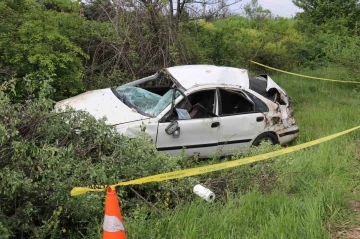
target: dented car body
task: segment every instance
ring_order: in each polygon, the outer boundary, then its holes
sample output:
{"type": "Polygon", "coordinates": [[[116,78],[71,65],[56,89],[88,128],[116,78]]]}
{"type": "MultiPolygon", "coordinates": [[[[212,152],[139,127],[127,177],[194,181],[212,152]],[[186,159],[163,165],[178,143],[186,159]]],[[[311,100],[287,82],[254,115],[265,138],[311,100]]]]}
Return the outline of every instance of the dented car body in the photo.
{"type": "Polygon", "coordinates": [[[119,133],[130,137],[147,136],[155,144],[159,151],[165,151],[173,155],[178,155],[184,152],[188,156],[198,155],[200,157],[207,157],[215,154],[222,155],[231,154],[236,149],[258,145],[261,141],[266,140],[283,145],[296,138],[299,133],[290,104],[290,99],[285,90],[280,87],[267,75],[260,75],[250,79],[247,70],[229,67],[221,67],[210,65],[186,65],[166,68],[149,77],[143,78],[118,87],[92,91],[58,102],[54,108],[65,108],[69,106],[77,110],[86,111],[98,119],[106,117],[108,124],[114,126],[119,133]]]}

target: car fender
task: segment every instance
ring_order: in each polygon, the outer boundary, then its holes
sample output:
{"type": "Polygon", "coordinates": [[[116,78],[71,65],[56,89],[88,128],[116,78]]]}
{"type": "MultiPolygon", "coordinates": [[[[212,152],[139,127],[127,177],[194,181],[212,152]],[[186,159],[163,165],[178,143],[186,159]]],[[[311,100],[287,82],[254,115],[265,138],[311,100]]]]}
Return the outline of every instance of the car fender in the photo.
{"type": "Polygon", "coordinates": [[[114,126],[117,132],[122,135],[132,138],[140,137],[144,138],[148,138],[152,143],[156,142],[157,133],[158,129],[158,124],[157,119],[153,118],[151,119],[150,119],[138,121],[115,125],[114,126]]]}

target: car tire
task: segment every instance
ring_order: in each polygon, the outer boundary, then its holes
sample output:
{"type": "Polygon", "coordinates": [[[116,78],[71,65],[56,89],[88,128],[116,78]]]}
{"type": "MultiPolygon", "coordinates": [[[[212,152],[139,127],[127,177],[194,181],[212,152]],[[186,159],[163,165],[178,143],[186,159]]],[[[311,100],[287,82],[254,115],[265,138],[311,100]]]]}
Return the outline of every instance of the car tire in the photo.
{"type": "Polygon", "coordinates": [[[266,132],[260,135],[253,141],[252,146],[259,146],[261,142],[268,141],[273,145],[278,144],[279,144],[279,142],[277,137],[274,133],[268,132],[266,132]]]}

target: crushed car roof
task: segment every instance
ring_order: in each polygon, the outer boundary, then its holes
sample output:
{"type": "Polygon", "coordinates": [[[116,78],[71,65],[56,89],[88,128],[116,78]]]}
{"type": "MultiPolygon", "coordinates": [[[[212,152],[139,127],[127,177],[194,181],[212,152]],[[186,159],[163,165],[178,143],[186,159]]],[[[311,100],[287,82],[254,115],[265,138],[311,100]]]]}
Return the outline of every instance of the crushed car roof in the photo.
{"type": "Polygon", "coordinates": [[[182,66],[178,66],[166,68],[165,70],[174,77],[183,88],[188,89],[198,85],[209,84],[217,84],[234,85],[239,86],[243,88],[249,88],[249,80],[248,71],[244,69],[240,69],[231,67],[227,67],[211,65],[184,65],[182,66]]]}

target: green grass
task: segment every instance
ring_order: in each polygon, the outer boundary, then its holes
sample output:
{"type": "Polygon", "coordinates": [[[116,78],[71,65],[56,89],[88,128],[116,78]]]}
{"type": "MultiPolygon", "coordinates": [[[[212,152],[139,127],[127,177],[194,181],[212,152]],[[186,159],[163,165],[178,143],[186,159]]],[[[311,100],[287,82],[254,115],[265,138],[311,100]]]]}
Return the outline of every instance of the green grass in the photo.
{"type": "MultiPolygon", "coordinates": [[[[354,159],[355,148],[354,143],[360,136],[360,130],[328,142],[265,162],[259,163],[255,170],[261,170],[265,166],[270,166],[275,173],[275,179],[271,183],[271,187],[263,187],[267,174],[263,174],[264,180],[257,180],[252,178],[253,174],[240,174],[238,184],[251,181],[257,181],[245,190],[241,190],[235,193],[225,187],[221,189],[227,193],[227,197],[219,199],[212,203],[207,203],[191,193],[191,188],[195,185],[189,185],[189,195],[194,199],[190,202],[185,202],[160,214],[152,214],[139,213],[139,218],[124,218],[128,238],[272,238],[330,238],[338,225],[346,225],[350,228],[360,224],[350,205],[350,200],[358,200],[360,188],[360,163],[354,159]]],[[[288,94],[292,97],[296,120],[300,128],[300,136],[293,144],[302,143],[335,133],[360,125],[360,86],[326,82],[319,81],[281,74],[272,76],[274,80],[287,90],[288,94]]],[[[344,76],[343,71],[329,70],[302,72],[305,74],[332,78],[344,76]]],[[[243,166],[239,173],[243,170],[252,166],[243,166]]],[[[341,80],[352,80],[347,78],[341,80]]]]}
{"type": "Polygon", "coordinates": [[[194,196],[195,200],[191,203],[179,206],[173,211],[169,211],[159,215],[153,215],[149,218],[125,219],[125,224],[128,231],[128,238],[276,238],[329,238],[336,225],[341,225],[349,221],[356,223],[348,202],[353,198],[352,192],[357,186],[360,180],[359,165],[353,158],[354,154],[352,136],[332,141],[308,150],[300,151],[288,156],[280,157],[272,162],[277,174],[276,187],[267,193],[255,186],[247,192],[234,194],[229,193],[227,201],[220,201],[210,204],[194,196]]]}

